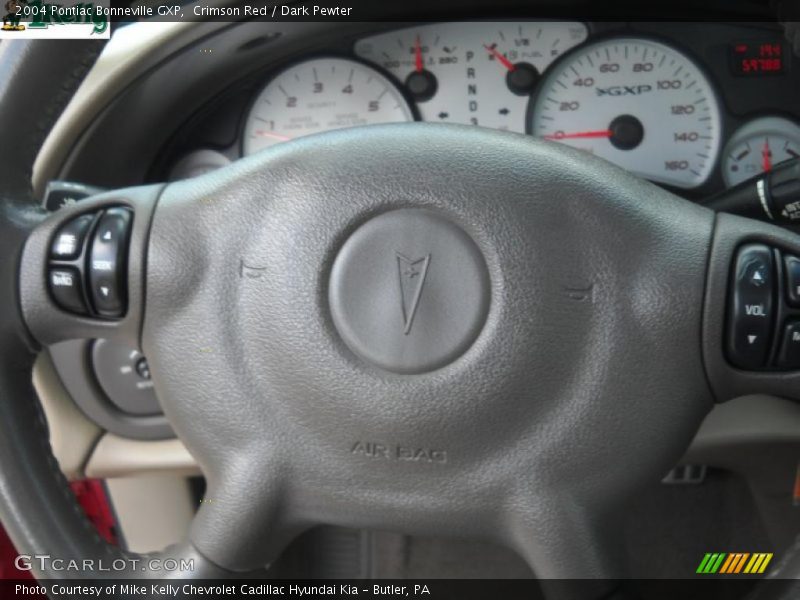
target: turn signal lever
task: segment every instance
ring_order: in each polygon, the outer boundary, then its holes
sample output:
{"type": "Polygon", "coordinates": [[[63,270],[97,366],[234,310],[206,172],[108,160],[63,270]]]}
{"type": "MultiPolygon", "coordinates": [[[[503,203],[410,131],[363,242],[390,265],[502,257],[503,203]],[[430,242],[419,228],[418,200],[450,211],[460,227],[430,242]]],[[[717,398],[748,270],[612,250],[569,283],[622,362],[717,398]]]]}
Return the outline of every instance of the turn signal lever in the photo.
{"type": "Polygon", "coordinates": [[[706,202],[706,206],[718,212],[725,212],[786,225],[800,226],[800,159],[793,159],[776,165],[771,171],[763,173],[721,193],[712,197],[706,202]]]}

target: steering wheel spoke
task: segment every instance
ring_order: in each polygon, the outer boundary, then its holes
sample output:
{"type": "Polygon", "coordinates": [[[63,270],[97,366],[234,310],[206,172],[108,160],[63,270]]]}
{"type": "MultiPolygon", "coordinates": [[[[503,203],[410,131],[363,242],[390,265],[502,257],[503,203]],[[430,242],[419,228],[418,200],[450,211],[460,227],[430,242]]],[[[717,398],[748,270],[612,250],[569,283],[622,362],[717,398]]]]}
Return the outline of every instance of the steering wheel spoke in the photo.
{"type": "Polygon", "coordinates": [[[263,568],[275,560],[292,539],[315,523],[308,521],[290,520],[290,513],[285,506],[286,501],[285,470],[281,465],[277,456],[262,456],[258,459],[219,465],[205,465],[207,488],[190,531],[190,538],[194,546],[214,562],[233,572],[248,572],[263,568]]]}
{"type": "Polygon", "coordinates": [[[609,510],[601,515],[601,509],[580,498],[565,494],[559,497],[555,493],[547,499],[539,495],[536,502],[529,496],[516,503],[508,522],[508,541],[528,563],[541,583],[542,589],[548,600],[586,600],[604,598],[615,589],[625,574],[619,513],[609,510]]]}

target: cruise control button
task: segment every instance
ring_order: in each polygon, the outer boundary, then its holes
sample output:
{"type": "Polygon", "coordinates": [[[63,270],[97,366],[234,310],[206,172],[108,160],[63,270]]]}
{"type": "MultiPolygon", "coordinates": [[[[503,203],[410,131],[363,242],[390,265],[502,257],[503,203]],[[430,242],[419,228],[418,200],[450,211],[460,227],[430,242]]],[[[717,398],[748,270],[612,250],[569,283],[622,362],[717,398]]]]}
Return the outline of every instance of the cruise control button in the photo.
{"type": "Polygon", "coordinates": [[[122,208],[107,209],[100,219],[92,237],[89,260],[89,290],[96,312],[102,316],[121,317],[125,309],[125,291],[127,239],[131,216],[130,210],[122,208]]]}
{"type": "Polygon", "coordinates": [[[751,244],[741,248],[737,255],[734,270],[734,278],[729,300],[728,335],[727,349],[729,358],[736,366],[747,369],[756,369],[764,366],[769,351],[774,309],[774,284],[773,253],[769,247],[759,244],[751,244]]]}
{"type": "Polygon", "coordinates": [[[79,271],[73,268],[51,267],[48,271],[48,278],[49,288],[55,302],[62,308],[71,312],[82,314],[87,312],[83,297],[83,288],[79,271]]]}
{"type": "Polygon", "coordinates": [[[90,214],[85,214],[70,221],[59,229],[51,245],[50,256],[54,259],[69,260],[77,258],[80,254],[83,245],[84,239],[93,221],[94,216],[90,214]]]}
{"type": "Polygon", "coordinates": [[[787,298],[787,302],[793,306],[800,306],[800,258],[789,255],[784,256],[784,263],[786,275],[787,298]]]}
{"type": "Polygon", "coordinates": [[[795,369],[800,368],[800,321],[788,322],[784,329],[783,336],[777,360],[779,366],[784,368],[795,369]]]}

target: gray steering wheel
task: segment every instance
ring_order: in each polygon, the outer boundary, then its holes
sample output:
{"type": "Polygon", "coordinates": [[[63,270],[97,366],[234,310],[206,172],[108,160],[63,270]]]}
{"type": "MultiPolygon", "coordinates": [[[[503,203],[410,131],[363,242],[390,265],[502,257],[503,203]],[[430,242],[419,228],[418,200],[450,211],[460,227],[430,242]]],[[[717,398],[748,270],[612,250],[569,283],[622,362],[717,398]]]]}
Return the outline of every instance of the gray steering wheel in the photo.
{"type": "MultiPolygon", "coordinates": [[[[645,484],[657,480],[679,459],[713,402],[753,390],[780,393],[797,388],[798,376],[736,373],[721,357],[728,279],[735,250],[752,239],[800,253],[800,238],[775,227],[714,213],[581,152],[523,136],[474,128],[416,123],[333,132],[288,143],[190,181],[112,191],[46,216],[31,198],[29,176],[37,146],[100,48],[85,42],[4,42],[0,49],[0,128],[15,144],[0,145],[0,511],[18,550],[84,560],[133,557],[100,541],[79,510],[53,457],[29,373],[38,348],[66,339],[99,337],[122,340],[145,351],[164,412],[206,475],[208,501],[198,512],[186,541],[163,556],[195,558],[195,569],[181,577],[223,577],[264,567],[298,533],[318,523],[487,539],[512,547],[529,562],[550,598],[601,598],[625,575],[618,527],[628,502],[645,484]],[[130,218],[123,271],[124,315],[115,319],[72,314],[55,303],[48,289],[49,251],[56,232],[77,217],[123,206],[130,218]]],[[[114,576],[163,576],[126,568],[114,576]]]]}

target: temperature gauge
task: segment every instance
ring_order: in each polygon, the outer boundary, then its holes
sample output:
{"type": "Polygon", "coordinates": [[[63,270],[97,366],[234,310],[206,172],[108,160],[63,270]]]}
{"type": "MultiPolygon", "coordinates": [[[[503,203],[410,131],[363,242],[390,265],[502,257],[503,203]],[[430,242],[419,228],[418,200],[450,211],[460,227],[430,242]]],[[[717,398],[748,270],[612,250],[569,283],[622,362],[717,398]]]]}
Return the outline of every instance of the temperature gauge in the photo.
{"type": "Polygon", "coordinates": [[[770,171],[773,167],[781,162],[794,158],[800,158],[800,125],[780,117],[765,117],[751,121],[739,129],[728,142],[723,158],[723,176],[727,186],[732,186],[766,171],[770,171]]]}

